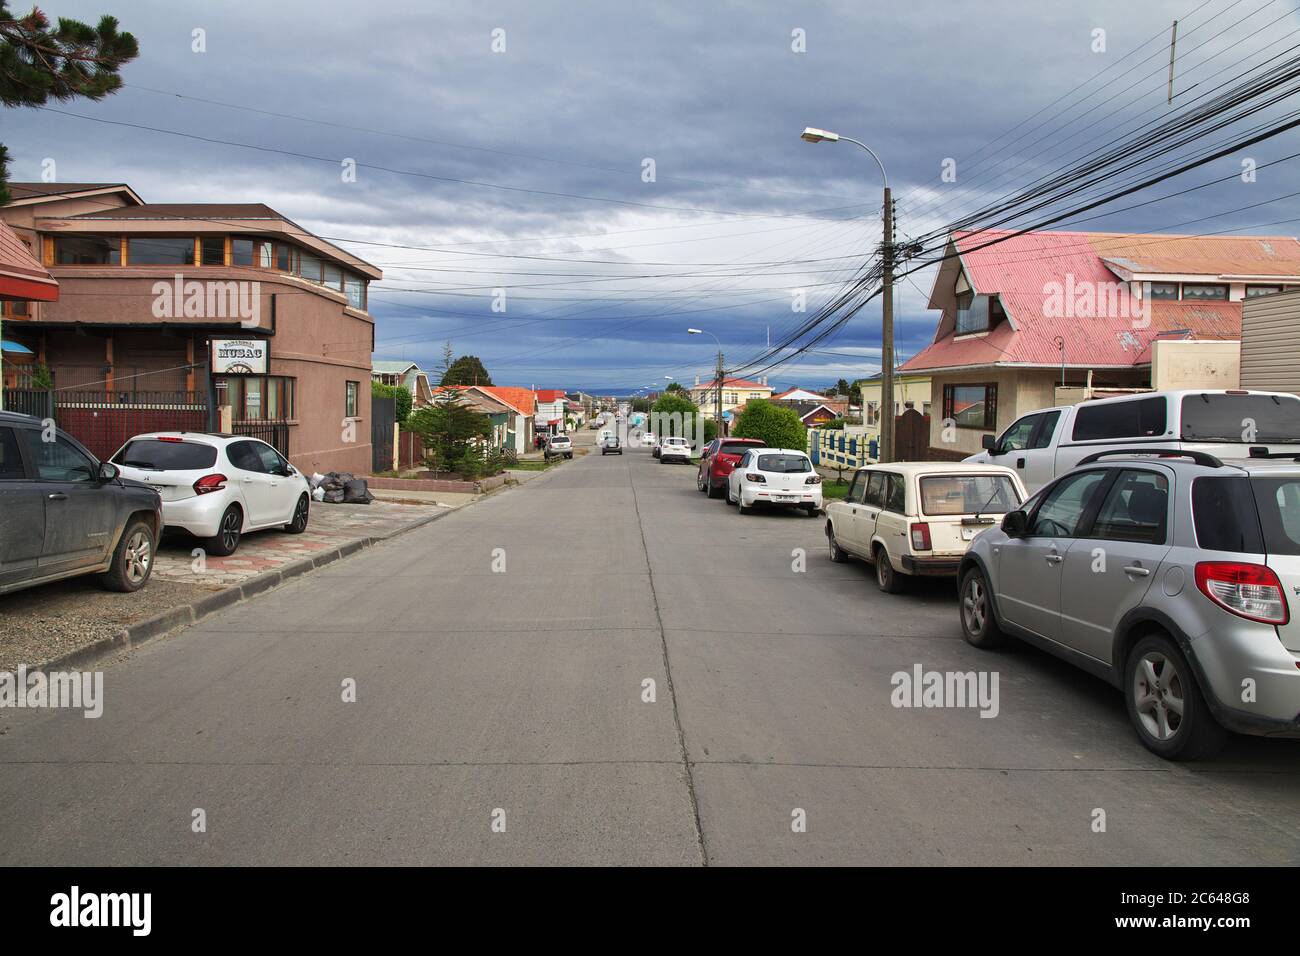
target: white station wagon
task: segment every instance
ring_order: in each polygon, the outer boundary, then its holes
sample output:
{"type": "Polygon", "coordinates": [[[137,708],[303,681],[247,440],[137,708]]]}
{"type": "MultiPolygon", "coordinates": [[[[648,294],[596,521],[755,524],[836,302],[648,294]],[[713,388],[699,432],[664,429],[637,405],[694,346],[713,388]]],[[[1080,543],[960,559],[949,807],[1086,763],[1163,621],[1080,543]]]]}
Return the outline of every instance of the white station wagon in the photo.
{"type": "Polygon", "coordinates": [[[826,530],[831,561],[843,562],[853,555],[874,564],[879,588],[892,594],[902,590],[906,576],[956,575],[961,560],[977,533],[995,525],[1003,515],[1020,507],[1027,495],[1017,472],[1007,467],[959,462],[903,462],[872,465],[857,470],[845,499],[828,503],[826,530]]]}

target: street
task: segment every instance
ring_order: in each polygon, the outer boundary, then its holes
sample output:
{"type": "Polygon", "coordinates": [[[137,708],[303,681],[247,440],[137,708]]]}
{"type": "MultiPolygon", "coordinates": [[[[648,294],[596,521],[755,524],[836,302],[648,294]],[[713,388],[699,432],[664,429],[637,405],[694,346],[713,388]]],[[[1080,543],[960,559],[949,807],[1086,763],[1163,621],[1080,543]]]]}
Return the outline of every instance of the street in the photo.
{"type": "Polygon", "coordinates": [[[1024,645],[989,654],[962,642],[952,581],[926,582],[897,597],[881,593],[867,564],[829,562],[821,518],[760,511],[750,517],[696,492],[694,467],[660,464],[643,448],[619,456],[581,455],[544,475],[241,604],[105,667],[103,717],[87,720],[77,711],[6,709],[0,718],[0,864],[116,864],[1115,865],[1300,864],[1300,795],[1296,742],[1237,737],[1215,760],[1184,766],[1159,760],[1135,740],[1120,693],[1070,666],[1024,645]],[[997,672],[999,699],[995,717],[971,708],[895,707],[891,674],[924,670],[997,672]]]}

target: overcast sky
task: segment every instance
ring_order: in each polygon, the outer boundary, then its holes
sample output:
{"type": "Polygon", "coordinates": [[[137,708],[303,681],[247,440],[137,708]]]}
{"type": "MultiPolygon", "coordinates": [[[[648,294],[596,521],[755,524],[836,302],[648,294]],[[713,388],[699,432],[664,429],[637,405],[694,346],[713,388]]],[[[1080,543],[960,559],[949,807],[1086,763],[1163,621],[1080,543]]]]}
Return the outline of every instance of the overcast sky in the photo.
{"type": "MultiPolygon", "coordinates": [[[[713,339],[685,334],[690,325],[719,336],[732,368],[804,317],[792,311],[792,290],[805,289],[810,310],[830,296],[880,240],[880,174],[869,156],[848,143],[807,145],[797,135],[808,124],[836,130],[871,144],[888,168],[904,236],[935,228],[1077,153],[1093,150],[1164,109],[1169,23],[1181,19],[1177,89],[1189,96],[1299,42],[1300,20],[1285,0],[1018,2],[576,2],[299,2],[203,4],[171,0],[48,0],[46,12],[92,20],[111,12],[139,39],[141,56],[124,69],[125,89],[102,103],[51,104],[61,111],[4,111],[0,136],[12,152],[12,180],[40,179],[42,160],[55,159],[59,181],[125,181],[151,202],[261,202],[384,269],[385,280],[370,287],[380,358],[409,358],[436,369],[447,339],[458,354],[478,354],[498,383],[622,392],[710,372],[713,339]],[[944,158],[957,160],[957,182],[939,182],[944,158]],[[357,182],[343,183],[340,160],[357,160],[357,182]],[[505,312],[493,312],[494,289],[505,288],[505,312]],[[194,52],[194,30],[202,29],[207,52],[194,52]]],[[[1153,231],[1300,190],[1293,163],[1262,170],[1256,183],[1234,183],[1079,226],[1091,230],[1153,231]]],[[[865,308],[834,341],[768,374],[772,384],[820,386],[878,370],[880,300],[865,308]]],[[[938,315],[925,309],[931,276],[923,272],[900,283],[898,348],[906,357],[930,342],[938,315]]],[[[1300,214],[1291,198],[1173,231],[1295,234],[1295,225],[1251,227],[1300,214]]],[[[1292,132],[1251,150],[1260,164],[1300,149],[1292,132]]],[[[1184,178],[1190,184],[1240,170],[1239,157],[1229,157],[1184,178]]]]}

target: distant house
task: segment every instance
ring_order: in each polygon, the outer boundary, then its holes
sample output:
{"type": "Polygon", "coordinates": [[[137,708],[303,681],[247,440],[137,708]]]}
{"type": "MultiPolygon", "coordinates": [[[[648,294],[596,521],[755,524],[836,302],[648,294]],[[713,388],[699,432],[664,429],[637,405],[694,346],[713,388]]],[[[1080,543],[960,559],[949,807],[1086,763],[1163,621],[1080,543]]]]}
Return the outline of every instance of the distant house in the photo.
{"type": "Polygon", "coordinates": [[[983,435],[999,433],[1028,411],[1086,399],[1104,391],[1161,388],[1237,388],[1243,302],[1300,286],[1300,241],[1287,237],[1193,236],[1063,232],[1013,233],[984,231],[952,233],[930,294],[929,307],[941,312],[932,344],[900,366],[900,372],[930,375],[936,412],[931,418],[930,451],[933,457],[958,457],[980,450],[983,435]]]}
{"type": "MultiPolygon", "coordinates": [[[[724,420],[734,420],[734,415],[738,414],[741,407],[753,398],[768,399],[772,396],[772,388],[764,381],[754,381],[738,378],[724,378],[722,390],[722,410],[724,420]]],[[[697,377],[695,385],[689,389],[689,397],[701,410],[704,418],[715,418],[716,388],[716,379],[710,382],[701,383],[697,377]]]]}
{"type": "Polygon", "coordinates": [[[535,428],[538,433],[551,434],[559,433],[565,430],[564,422],[567,409],[567,397],[563,389],[536,389],[536,399],[535,428]]]}
{"type": "Polygon", "coordinates": [[[807,402],[824,402],[827,396],[799,387],[793,387],[784,391],[771,396],[771,400],[776,401],[807,402]]]}
{"type": "Polygon", "coordinates": [[[536,395],[530,388],[507,386],[493,386],[468,386],[470,392],[480,392],[496,400],[505,406],[508,411],[504,447],[512,448],[516,453],[523,453],[532,448],[534,434],[536,410],[536,395]]]}
{"type": "Polygon", "coordinates": [[[374,360],[372,364],[372,379],[387,385],[403,385],[412,393],[412,408],[418,408],[431,403],[433,391],[430,386],[429,377],[416,363],[402,360],[374,360]]]}
{"type": "Polygon", "coordinates": [[[473,386],[455,385],[457,386],[438,386],[432,390],[435,397],[451,388],[460,393],[465,404],[476,412],[487,416],[491,422],[493,430],[490,445],[494,448],[512,448],[511,409],[507,404],[479,387],[473,386]]]}
{"type": "MultiPolygon", "coordinates": [[[[908,409],[914,409],[927,417],[932,414],[931,375],[924,373],[907,373],[896,371],[894,379],[894,416],[898,416],[908,409]]],[[[882,375],[878,373],[861,382],[862,432],[867,441],[879,440],[881,411],[882,375]]]]}

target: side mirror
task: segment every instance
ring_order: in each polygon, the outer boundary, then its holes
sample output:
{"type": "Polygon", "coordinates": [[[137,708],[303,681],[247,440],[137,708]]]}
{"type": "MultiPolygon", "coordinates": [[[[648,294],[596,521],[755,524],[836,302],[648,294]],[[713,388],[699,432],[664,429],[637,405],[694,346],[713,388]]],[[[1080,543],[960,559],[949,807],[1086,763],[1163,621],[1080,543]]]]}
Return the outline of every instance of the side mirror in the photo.
{"type": "Polygon", "coordinates": [[[111,463],[104,462],[100,464],[97,476],[97,480],[103,482],[107,482],[115,480],[119,477],[119,469],[111,463]]]}
{"type": "Polygon", "coordinates": [[[1028,516],[1024,510],[1016,510],[1006,514],[1000,528],[1010,537],[1020,537],[1024,535],[1027,529],[1028,516]]]}
{"type": "Polygon", "coordinates": [[[981,441],[982,448],[994,454],[998,454],[997,447],[998,444],[997,439],[994,435],[984,434],[981,441]]]}

